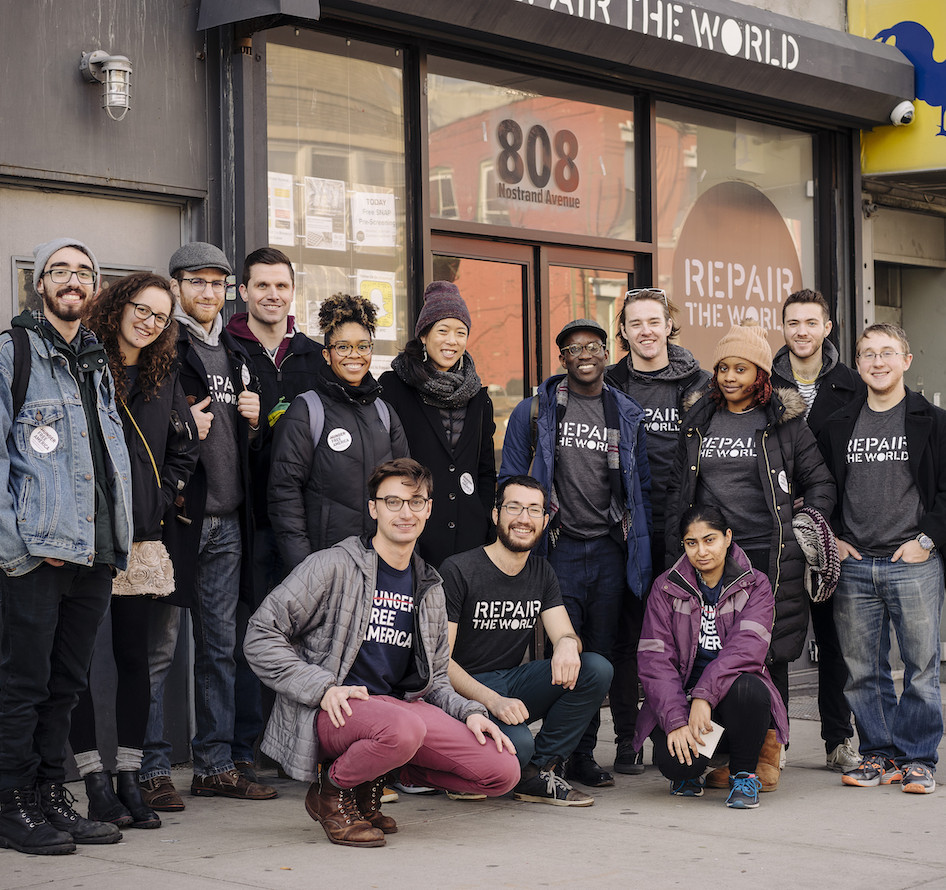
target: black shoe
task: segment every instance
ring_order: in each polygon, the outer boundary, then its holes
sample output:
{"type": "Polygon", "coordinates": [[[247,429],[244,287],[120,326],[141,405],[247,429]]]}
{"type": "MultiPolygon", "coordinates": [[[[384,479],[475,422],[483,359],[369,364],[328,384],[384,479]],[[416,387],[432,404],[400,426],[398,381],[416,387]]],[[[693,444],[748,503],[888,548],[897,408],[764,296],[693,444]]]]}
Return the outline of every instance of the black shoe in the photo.
{"type": "Polygon", "coordinates": [[[73,838],[66,832],[58,830],[47,821],[39,805],[36,786],[13,789],[0,793],[0,847],[10,848],[26,854],[51,855],[74,853],[76,848],[73,838]]]}
{"type": "Polygon", "coordinates": [[[589,787],[606,787],[615,785],[613,775],[599,766],[592,756],[588,755],[575,753],[568,759],[566,767],[566,778],[570,781],[576,781],[589,787]]]}
{"type": "Polygon", "coordinates": [[[117,776],[117,794],[118,798],[130,814],[131,820],[130,827],[138,829],[149,829],[161,827],[161,820],[155,811],[144,803],[141,794],[137,771],[118,771],[117,776]]]}
{"type": "Polygon", "coordinates": [[[645,770],[642,751],[635,750],[631,739],[622,739],[617,742],[617,749],[613,768],[615,772],[630,775],[641,775],[645,770]]]}
{"type": "Polygon", "coordinates": [[[48,783],[39,786],[39,800],[42,811],[49,823],[55,828],[68,833],[76,844],[107,844],[116,843],[122,839],[122,834],[118,827],[110,823],[85,819],[75,812],[72,806],[76,799],[61,783],[48,783]]]}
{"type": "Polygon", "coordinates": [[[120,828],[126,827],[132,824],[132,815],[115,794],[112,784],[111,774],[106,771],[99,771],[86,774],[84,781],[89,803],[88,816],[90,820],[105,822],[109,822],[120,828]]]}

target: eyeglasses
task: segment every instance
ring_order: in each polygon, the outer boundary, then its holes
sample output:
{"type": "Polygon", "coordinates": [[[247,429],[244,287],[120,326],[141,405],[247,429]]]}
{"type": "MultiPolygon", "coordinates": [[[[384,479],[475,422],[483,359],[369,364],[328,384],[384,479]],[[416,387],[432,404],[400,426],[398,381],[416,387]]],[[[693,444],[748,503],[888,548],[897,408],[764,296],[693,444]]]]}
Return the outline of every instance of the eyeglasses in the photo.
{"type": "Polygon", "coordinates": [[[538,505],[531,505],[527,507],[518,503],[513,502],[511,503],[504,503],[501,508],[507,512],[510,516],[515,517],[520,515],[525,510],[531,518],[540,518],[544,516],[545,512],[544,508],[538,505]]]}
{"type": "Polygon", "coordinates": [[[885,350],[879,353],[872,351],[868,351],[857,354],[858,361],[862,361],[866,363],[873,363],[879,357],[885,362],[889,362],[896,356],[904,356],[908,353],[899,353],[892,350],[885,350]]]}
{"type": "Polygon", "coordinates": [[[342,343],[332,344],[327,348],[335,350],[337,355],[341,357],[345,357],[351,354],[353,349],[357,351],[358,355],[363,356],[369,355],[373,350],[373,343],[364,341],[357,344],[342,343]]]}
{"type": "Polygon", "coordinates": [[[386,496],[382,498],[376,497],[371,499],[375,501],[383,501],[388,510],[395,512],[400,512],[404,503],[407,503],[411,511],[417,513],[423,510],[430,499],[426,497],[416,495],[407,499],[396,496],[386,496]]]}
{"type": "Polygon", "coordinates": [[[95,283],[96,278],[95,271],[88,269],[80,269],[76,270],[63,268],[54,268],[44,272],[41,277],[48,276],[53,283],[58,284],[64,284],[70,281],[74,274],[79,282],[79,283],[87,285],[95,283]]]}
{"type": "Polygon", "coordinates": [[[149,307],[144,304],[136,303],[130,301],[129,303],[134,309],[134,313],[139,320],[146,321],[153,318],[155,325],[165,330],[171,323],[171,318],[165,314],[153,312],[149,307]]]}
{"type": "Polygon", "coordinates": [[[605,344],[600,341],[593,341],[583,344],[572,344],[561,348],[561,355],[567,353],[573,357],[578,357],[582,352],[586,352],[593,357],[606,350],[605,344]]]}
{"type": "Polygon", "coordinates": [[[223,294],[228,284],[225,280],[217,280],[209,281],[202,278],[180,278],[179,281],[183,282],[187,282],[198,291],[203,291],[209,284],[215,294],[223,294]]]}
{"type": "Polygon", "coordinates": [[[635,298],[642,297],[651,297],[660,301],[669,309],[668,299],[666,293],[663,289],[655,288],[638,288],[629,290],[625,293],[625,303],[635,298]]]}

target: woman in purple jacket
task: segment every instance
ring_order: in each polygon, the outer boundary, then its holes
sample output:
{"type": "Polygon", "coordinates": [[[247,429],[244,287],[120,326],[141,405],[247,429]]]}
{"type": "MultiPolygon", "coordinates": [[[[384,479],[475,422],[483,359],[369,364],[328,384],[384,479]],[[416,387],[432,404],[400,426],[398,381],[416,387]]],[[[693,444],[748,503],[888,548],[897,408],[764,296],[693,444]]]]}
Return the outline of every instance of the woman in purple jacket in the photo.
{"type": "Polygon", "coordinates": [[[729,755],[730,791],[726,805],[735,808],[757,808],[760,785],[755,773],[760,751],[771,726],[780,744],[788,741],[788,721],[785,706],[764,665],[774,619],[774,599],[767,575],[752,568],[744,552],[732,542],[732,532],[721,511],[713,506],[693,506],[683,513],[681,525],[685,555],[655,581],[648,600],[638,652],[639,673],[645,696],[637,724],[634,746],[638,750],[648,735],[654,743],[656,765],[671,782],[671,794],[693,797],[703,796],[703,774],[711,761],[699,750],[706,745],[701,735],[710,732],[712,720],[725,728],[716,752],[729,755]]]}

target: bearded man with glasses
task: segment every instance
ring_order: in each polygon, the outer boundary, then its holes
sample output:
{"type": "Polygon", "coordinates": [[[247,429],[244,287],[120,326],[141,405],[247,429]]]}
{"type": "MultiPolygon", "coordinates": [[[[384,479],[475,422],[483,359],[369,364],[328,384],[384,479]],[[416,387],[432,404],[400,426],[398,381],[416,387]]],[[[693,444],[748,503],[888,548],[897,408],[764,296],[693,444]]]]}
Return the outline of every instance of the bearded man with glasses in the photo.
{"type": "MultiPolygon", "coordinates": [[[[641,599],[650,583],[650,472],[647,458],[643,409],[632,399],[603,380],[608,361],[607,332],[595,321],[582,318],[568,322],[555,338],[566,375],[554,375],[540,385],[537,396],[524,400],[515,408],[508,423],[499,478],[500,485],[512,476],[531,474],[549,491],[550,522],[536,549],[547,556],[557,576],[568,616],[586,651],[611,659],[618,632],[619,620],[627,594],[641,599]]],[[[565,769],[565,777],[591,787],[613,785],[613,775],[599,766],[593,757],[601,718],[596,710],[565,769]]]]}
{"type": "Polygon", "coordinates": [[[304,801],[308,814],[322,825],[330,841],[345,846],[372,847],[385,845],[385,835],[399,830],[395,820],[381,813],[380,801],[386,773],[399,769],[401,783],[441,788],[454,793],[498,796],[508,792],[520,777],[513,744],[488,717],[486,707],[455,692],[448,677],[447,619],[440,575],[415,553],[415,545],[431,513],[431,472],[408,457],[379,464],[368,479],[368,508],[378,527],[374,535],[353,536],[304,560],[270,593],[251,620],[244,647],[248,662],[278,697],[260,747],[293,778],[312,783],[304,801]]]}

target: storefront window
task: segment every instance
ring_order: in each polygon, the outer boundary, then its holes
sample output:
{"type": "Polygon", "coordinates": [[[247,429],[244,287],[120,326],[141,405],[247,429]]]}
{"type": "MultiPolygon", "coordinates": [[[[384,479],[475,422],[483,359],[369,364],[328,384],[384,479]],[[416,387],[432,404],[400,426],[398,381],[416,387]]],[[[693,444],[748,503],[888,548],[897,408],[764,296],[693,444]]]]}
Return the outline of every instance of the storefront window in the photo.
{"type": "Polygon", "coordinates": [[[710,362],[716,341],[735,323],[753,315],[768,332],[774,350],[782,345],[781,308],[786,296],[804,287],[814,287],[814,216],[811,136],[788,129],[658,102],[656,129],[658,244],[656,285],[665,288],[678,309],[683,342],[704,363],[710,362]]]}
{"type": "Polygon", "coordinates": [[[611,104],[594,104],[600,94],[509,72],[430,59],[428,79],[429,172],[431,187],[430,217],[604,238],[635,240],[635,177],[632,97],[614,108],[615,95],[606,97],[611,104]],[[445,172],[449,171],[450,202],[443,201],[445,172]]]}
{"type": "Polygon", "coordinates": [[[405,330],[408,316],[406,262],[405,161],[401,57],[395,49],[290,29],[271,31],[267,51],[268,220],[270,244],[286,252],[294,263],[297,280],[295,313],[299,327],[311,336],[319,337],[318,306],[336,291],[362,295],[376,302],[379,312],[372,371],[376,376],[388,367],[397,349],[398,332],[405,330]]]}

